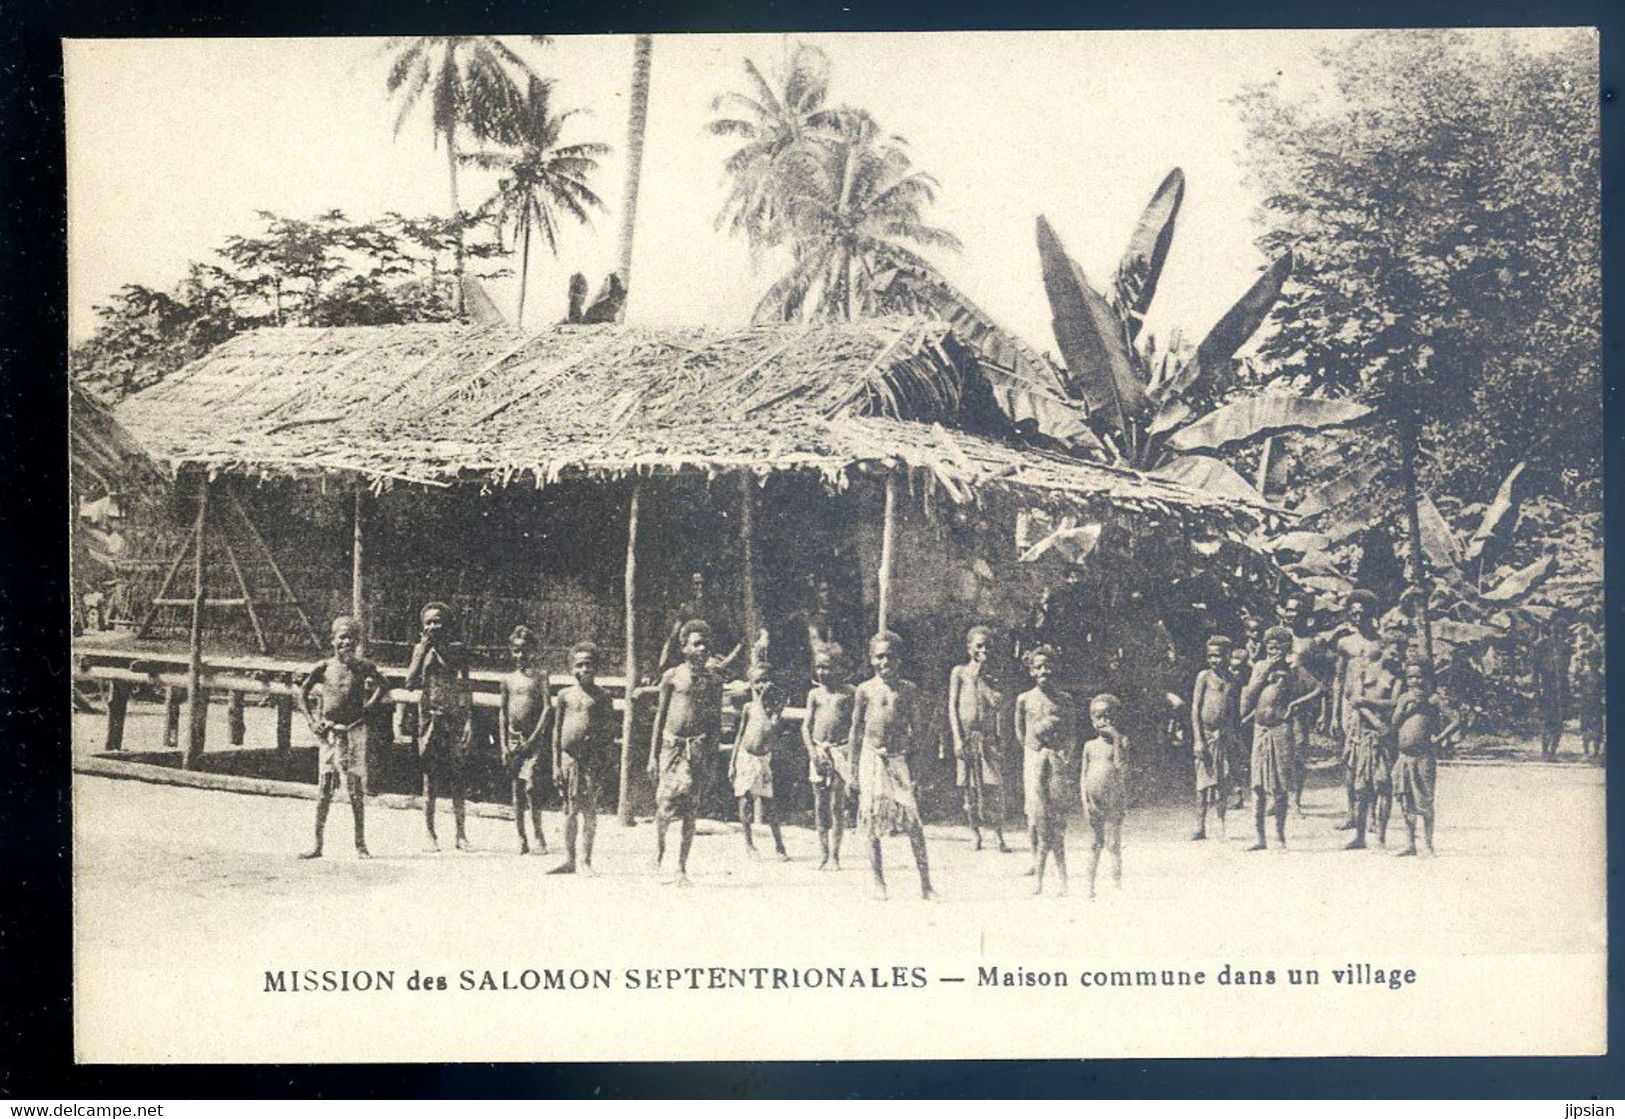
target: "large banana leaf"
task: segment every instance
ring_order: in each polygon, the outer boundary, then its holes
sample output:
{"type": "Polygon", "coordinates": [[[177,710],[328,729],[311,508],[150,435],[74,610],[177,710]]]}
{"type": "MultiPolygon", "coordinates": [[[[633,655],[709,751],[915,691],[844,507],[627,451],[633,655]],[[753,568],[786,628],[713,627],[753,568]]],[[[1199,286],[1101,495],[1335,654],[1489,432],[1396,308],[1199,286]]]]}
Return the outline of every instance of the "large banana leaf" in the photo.
{"type": "Polygon", "coordinates": [[[1389,464],[1373,459],[1333,478],[1308,494],[1293,511],[1301,518],[1306,519],[1320,516],[1343,505],[1361,495],[1369,494],[1378,480],[1389,468],[1389,464]]]}
{"type": "Polygon", "coordinates": [[[1132,233],[1114,281],[1116,301],[1125,318],[1131,340],[1139,333],[1145,314],[1153,298],[1171,242],[1176,218],[1182,201],[1185,183],[1182,171],[1176,167],[1166,177],[1157,189],[1132,233]]]}
{"type": "Polygon", "coordinates": [[[1127,438],[1129,419],[1146,411],[1150,404],[1136,371],[1122,320],[1108,302],[1091,286],[1078,265],[1072,260],[1046,218],[1037,218],[1037,239],[1046,291],[1052,311],[1052,327],[1067,368],[1070,394],[1083,400],[1091,415],[1103,417],[1127,438]]]}
{"type": "Polygon", "coordinates": [[[1514,571],[1503,579],[1494,587],[1482,593],[1481,598],[1491,602],[1509,602],[1529,592],[1550,576],[1556,566],[1556,555],[1548,554],[1514,571]]]}
{"type": "Polygon", "coordinates": [[[1291,430],[1316,430],[1349,424],[1364,418],[1373,411],[1369,406],[1349,401],[1312,398],[1283,394],[1264,394],[1237,400],[1216,409],[1170,436],[1168,446],[1179,451],[1218,450],[1256,438],[1291,430]]]}
{"type": "Polygon", "coordinates": [[[1176,456],[1149,472],[1154,476],[1162,477],[1196,489],[1205,490],[1220,496],[1258,504],[1268,504],[1249,482],[1233,469],[1220,460],[1209,456],[1192,454],[1176,456]]]}
{"type": "Polygon", "coordinates": [[[1454,531],[1429,497],[1425,494],[1420,497],[1418,505],[1418,523],[1424,553],[1429,563],[1436,570],[1461,569],[1462,554],[1454,531]]]}
{"type": "Polygon", "coordinates": [[[1263,540],[1263,547],[1272,552],[1288,551],[1306,555],[1324,551],[1331,546],[1331,539],[1325,534],[1302,530],[1293,530],[1263,540]]]}
{"type": "Polygon", "coordinates": [[[1254,283],[1242,297],[1210,330],[1198,347],[1195,354],[1162,388],[1158,398],[1165,399],[1185,393],[1208,371],[1219,368],[1233,356],[1264,323],[1279,296],[1293,265],[1292,255],[1287,253],[1275,261],[1254,283]]]}
{"type": "Polygon", "coordinates": [[[1485,556],[1487,549],[1494,551],[1493,546],[1504,541],[1514,524],[1519,502],[1514,498],[1513,489],[1526,464],[1520,461],[1509,473],[1501,484],[1494,499],[1486,510],[1480,523],[1466,547],[1465,558],[1468,562],[1476,561],[1485,556]]]}

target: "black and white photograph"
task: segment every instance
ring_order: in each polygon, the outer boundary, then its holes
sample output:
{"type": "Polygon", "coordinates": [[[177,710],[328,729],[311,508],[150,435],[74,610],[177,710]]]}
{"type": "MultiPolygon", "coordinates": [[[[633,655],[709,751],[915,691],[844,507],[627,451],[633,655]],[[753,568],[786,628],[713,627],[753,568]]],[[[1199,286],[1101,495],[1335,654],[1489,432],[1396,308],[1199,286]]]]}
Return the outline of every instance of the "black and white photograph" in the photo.
{"type": "Polygon", "coordinates": [[[1601,1055],[1607,1045],[1601,160],[1597,31],[1528,28],[80,39],[64,41],[70,414],[74,1058],[121,1064],[1601,1055]]]}

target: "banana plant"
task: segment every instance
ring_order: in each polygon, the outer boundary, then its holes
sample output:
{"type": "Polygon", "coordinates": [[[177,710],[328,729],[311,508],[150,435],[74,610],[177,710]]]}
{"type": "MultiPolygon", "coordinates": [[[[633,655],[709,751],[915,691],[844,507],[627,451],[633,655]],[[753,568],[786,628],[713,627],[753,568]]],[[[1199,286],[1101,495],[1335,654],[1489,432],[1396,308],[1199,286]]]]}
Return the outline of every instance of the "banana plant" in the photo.
{"type": "Polygon", "coordinates": [[[1353,424],[1372,412],[1362,404],[1272,392],[1239,398],[1206,410],[1197,397],[1219,373],[1229,373],[1237,351],[1262,327],[1293,268],[1290,253],[1276,260],[1194,348],[1158,344],[1143,325],[1168,256],[1185,188],[1184,174],[1177,168],[1165,176],[1135,226],[1121,261],[1104,293],[1092,285],[1046,217],[1037,218],[1037,239],[1043,283],[1052,313],[1052,327],[1064,367],[996,325],[989,316],[949,284],[902,272],[889,273],[880,282],[904,285],[955,327],[956,335],[975,352],[999,403],[1018,430],[1036,441],[1059,444],[1076,453],[1247,501],[1263,501],[1261,494],[1220,456],[1277,434],[1353,424]]]}

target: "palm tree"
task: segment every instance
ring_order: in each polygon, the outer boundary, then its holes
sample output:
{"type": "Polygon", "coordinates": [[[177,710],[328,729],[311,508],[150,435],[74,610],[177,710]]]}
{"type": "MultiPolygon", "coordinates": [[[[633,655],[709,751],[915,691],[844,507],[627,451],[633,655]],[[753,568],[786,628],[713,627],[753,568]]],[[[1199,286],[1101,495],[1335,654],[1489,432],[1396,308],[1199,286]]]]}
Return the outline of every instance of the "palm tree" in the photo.
{"type": "MultiPolygon", "coordinates": [[[[627,162],[622,219],[619,246],[618,274],[623,292],[629,293],[633,243],[641,176],[641,167],[646,127],[652,63],[652,35],[637,35],[634,44],[634,60],[628,120],[627,162]]],[[[616,310],[615,322],[625,321],[625,301],[624,297],[616,310]]]]}
{"type": "MultiPolygon", "coordinates": [[[[386,84],[387,93],[402,103],[395,127],[397,135],[414,108],[427,96],[431,109],[434,134],[445,141],[452,217],[455,224],[455,266],[458,278],[457,313],[465,311],[461,285],[465,251],[458,191],[459,131],[465,128],[476,140],[488,140],[516,117],[524,102],[518,79],[536,77],[531,65],[495,36],[424,36],[389,39],[383,50],[392,57],[386,84]]],[[[526,36],[537,47],[550,41],[547,36],[526,36]]]]}
{"type": "Polygon", "coordinates": [[[551,111],[552,82],[532,76],[528,82],[524,107],[513,121],[497,131],[504,148],[462,155],[463,162],[502,174],[489,206],[501,227],[511,226],[516,230],[520,257],[520,283],[517,325],[523,328],[532,233],[539,233],[549,252],[557,255],[557,235],[561,210],[583,224],[590,222],[589,208],[604,209],[604,204],[586,180],[598,167],[598,158],[610,152],[608,144],[589,142],[561,145],[560,138],[566,123],[582,110],[551,111]]]}
{"type": "Polygon", "coordinates": [[[713,101],[712,110],[722,115],[706,124],[708,133],[740,139],[740,145],[723,165],[730,180],[730,190],[717,219],[717,228],[745,236],[754,250],[778,243],[786,232],[782,220],[780,171],[808,138],[827,135],[839,126],[843,111],[827,107],[831,67],[827,55],[817,47],[798,42],[787,51],[775,86],[752,60],[744,60],[749,92],[726,92],[713,101]]]}
{"type": "Polygon", "coordinates": [[[935,268],[915,250],[922,247],[958,251],[961,243],[952,233],[926,223],[921,212],[935,201],[938,184],[932,176],[915,169],[899,138],[881,138],[873,118],[864,112],[847,110],[833,133],[807,138],[784,159],[775,174],[774,201],[794,258],[790,270],[770,287],[755,310],[757,321],[808,319],[852,320],[864,316],[916,309],[923,305],[914,285],[878,284],[881,276],[905,273],[923,285],[942,282],[935,268]]]}

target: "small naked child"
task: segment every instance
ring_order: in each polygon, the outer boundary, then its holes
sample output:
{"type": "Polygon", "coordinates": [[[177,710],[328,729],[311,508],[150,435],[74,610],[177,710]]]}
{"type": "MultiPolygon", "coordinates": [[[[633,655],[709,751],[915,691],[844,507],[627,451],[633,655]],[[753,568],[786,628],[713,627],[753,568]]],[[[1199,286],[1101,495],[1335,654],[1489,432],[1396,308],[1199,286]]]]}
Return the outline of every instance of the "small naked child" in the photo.
{"type": "Polygon", "coordinates": [[[802,728],[803,742],[809,755],[809,781],[813,789],[815,821],[820,847],[820,870],[840,868],[840,851],[844,831],[847,790],[851,780],[850,741],[854,691],[844,677],[844,650],[837,642],[829,642],[813,649],[813,687],[809,690],[802,728]]]}

